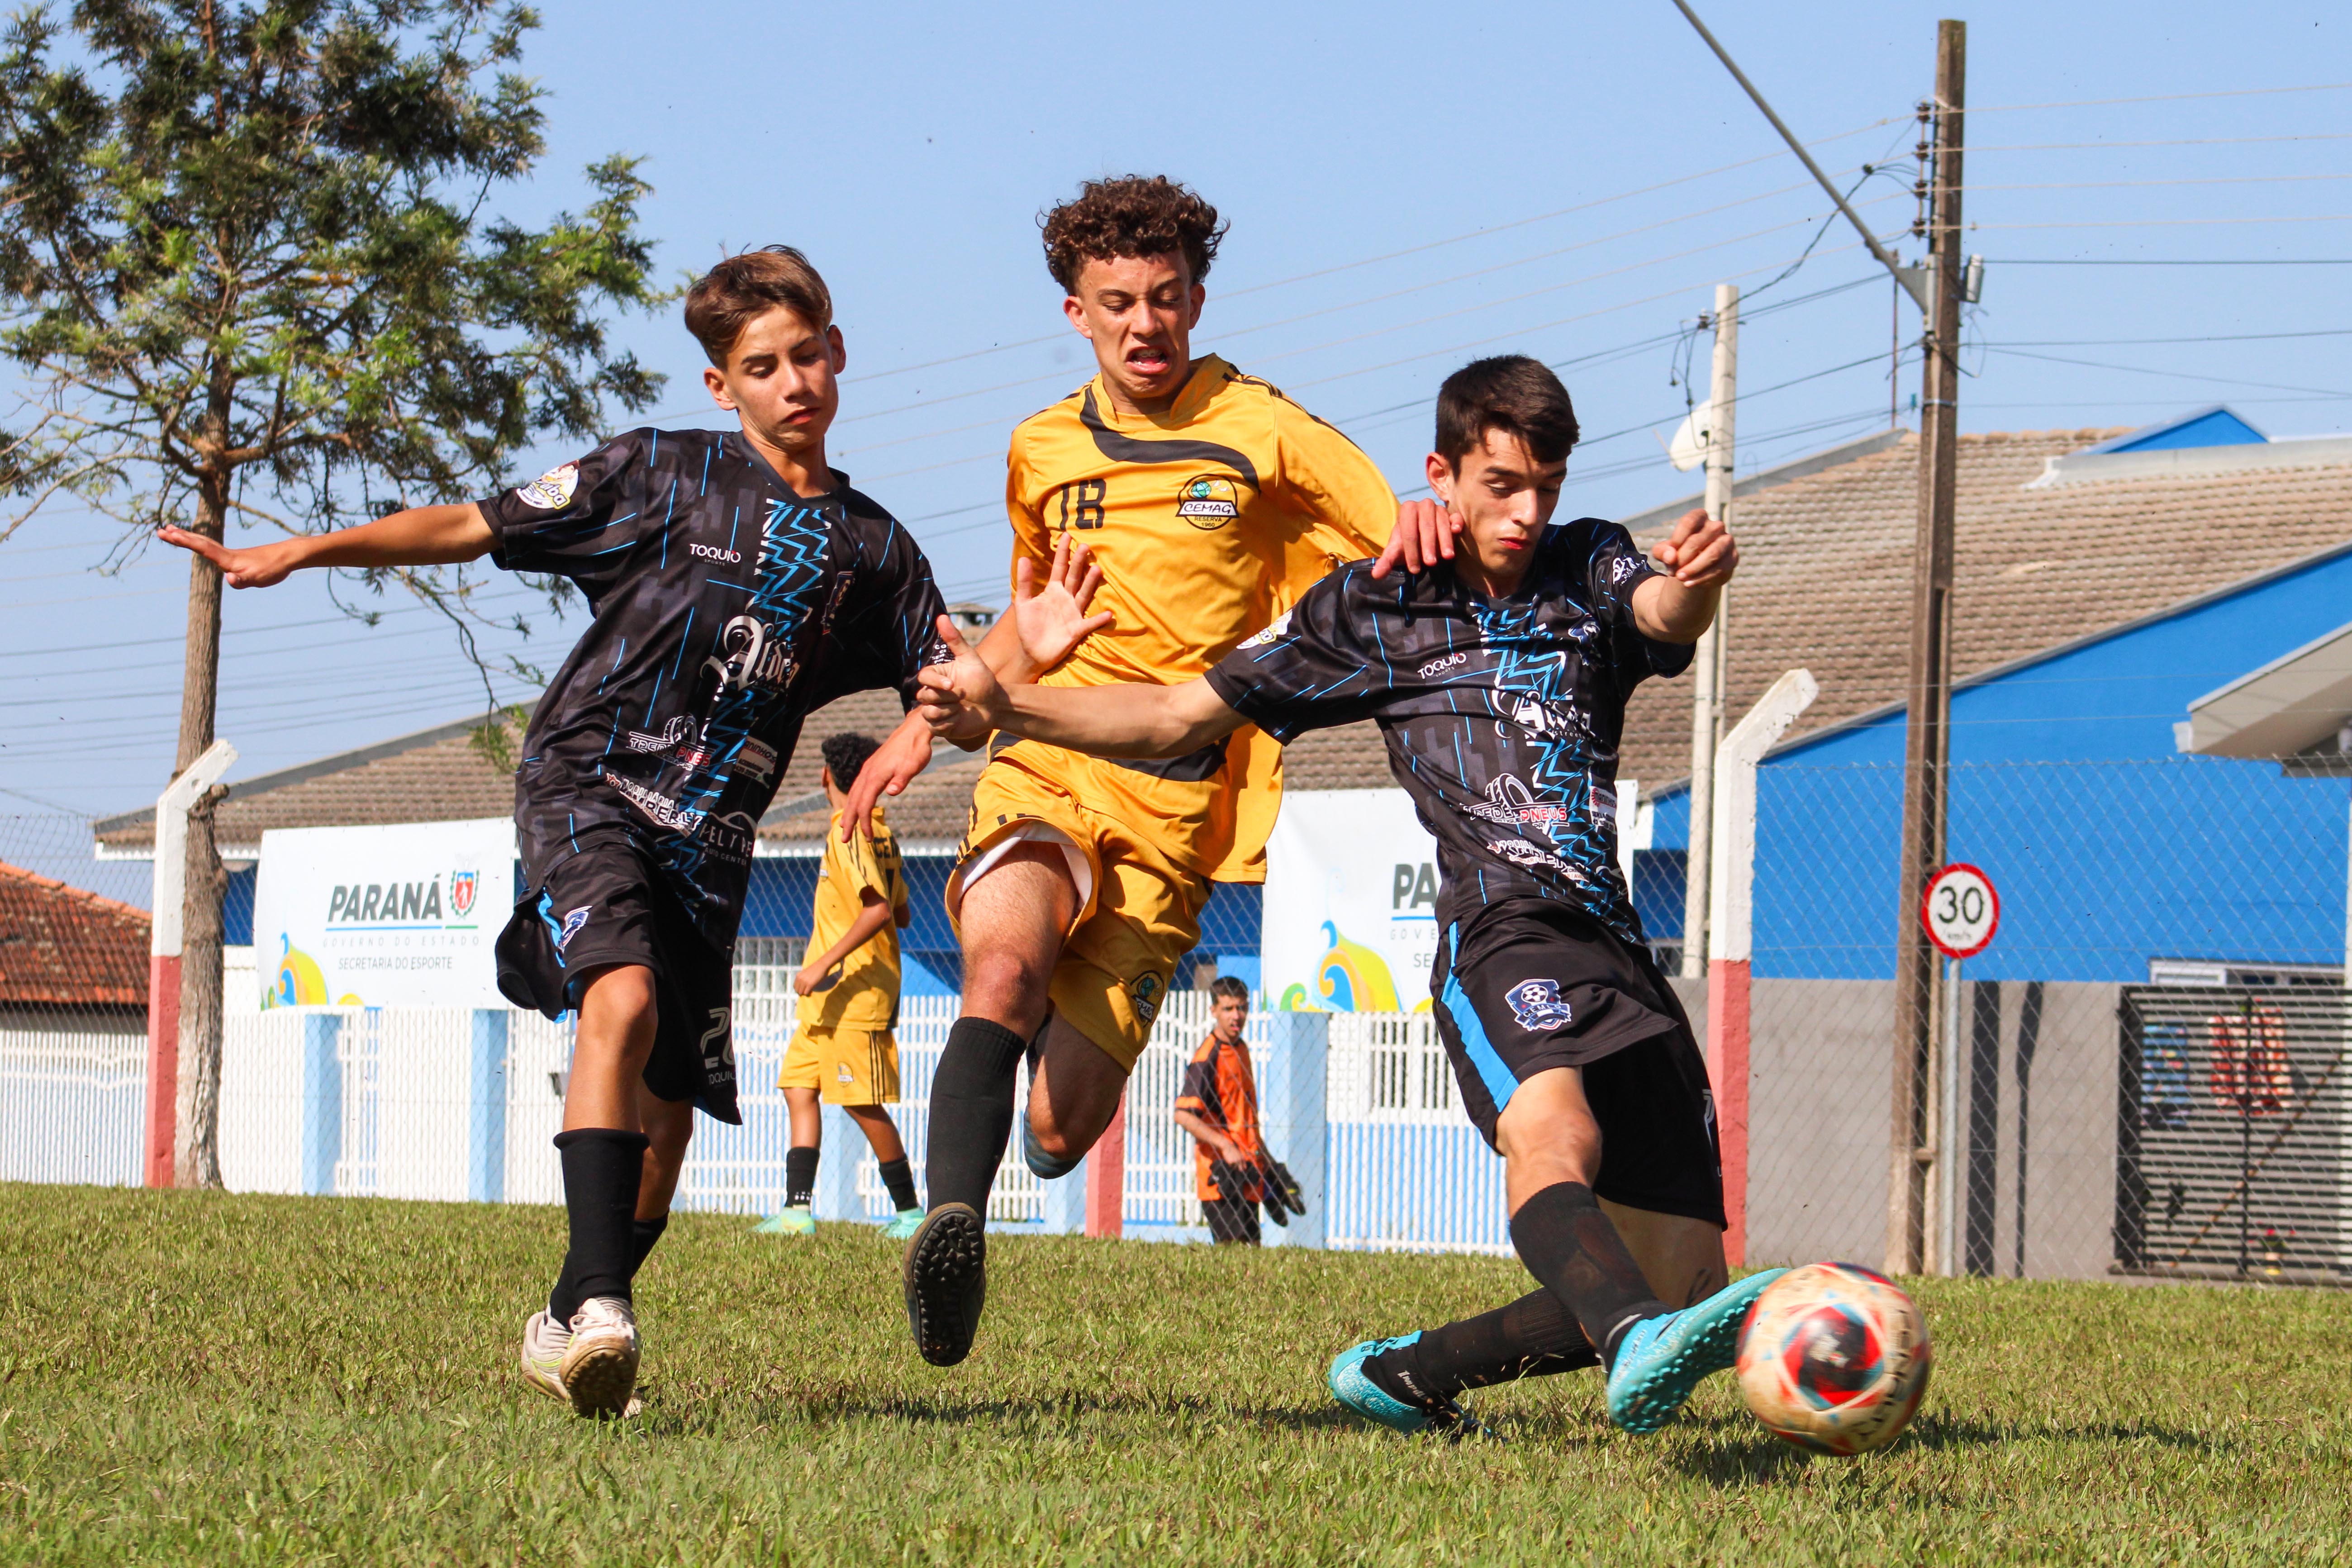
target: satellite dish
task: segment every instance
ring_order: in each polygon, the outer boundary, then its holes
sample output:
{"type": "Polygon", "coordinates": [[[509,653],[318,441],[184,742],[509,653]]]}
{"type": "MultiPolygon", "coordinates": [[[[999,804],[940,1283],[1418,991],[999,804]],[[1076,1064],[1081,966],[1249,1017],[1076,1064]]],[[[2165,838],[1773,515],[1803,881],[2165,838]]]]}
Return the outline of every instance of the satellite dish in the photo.
{"type": "Polygon", "coordinates": [[[1711,402],[1703,402],[1694,408],[1677,428],[1667,449],[1670,461],[1676,469],[1685,471],[1700,467],[1705,462],[1711,422],[1711,402]]]}

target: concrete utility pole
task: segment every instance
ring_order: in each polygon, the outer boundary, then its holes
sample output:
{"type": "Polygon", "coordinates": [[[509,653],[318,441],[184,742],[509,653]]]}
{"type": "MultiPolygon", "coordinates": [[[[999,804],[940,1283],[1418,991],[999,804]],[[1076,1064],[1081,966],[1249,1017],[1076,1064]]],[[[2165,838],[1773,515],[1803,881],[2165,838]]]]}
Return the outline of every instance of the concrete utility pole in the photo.
{"type": "Polygon", "coordinates": [[[1929,308],[1924,343],[1917,526],[1906,699],[1907,711],[1896,942],[1886,1267],[1889,1274],[1916,1273],[1926,1265],[1927,1179],[1937,1162],[1952,1154],[1930,1142],[1929,1098],[1936,1033],[1937,956],[1921,926],[1920,910],[1927,882],[1945,857],[1951,675],[1951,597],[1954,575],[1959,332],[1964,284],[1961,251],[1966,24],[1947,18],[1939,23],[1930,155],[1929,308]]]}
{"type": "MultiPolygon", "coordinates": [[[[1696,979],[1706,976],[1714,812],[1714,765],[1722,735],[1727,668],[1726,636],[1728,604],[1727,589],[1720,600],[1716,619],[1696,647],[1693,668],[1695,675],[1682,977],[1696,979]]],[[[1738,289],[1728,283],[1716,286],[1714,339],[1705,450],[1705,507],[1708,515],[1729,525],[1733,491],[1736,419],[1738,289]]]]}

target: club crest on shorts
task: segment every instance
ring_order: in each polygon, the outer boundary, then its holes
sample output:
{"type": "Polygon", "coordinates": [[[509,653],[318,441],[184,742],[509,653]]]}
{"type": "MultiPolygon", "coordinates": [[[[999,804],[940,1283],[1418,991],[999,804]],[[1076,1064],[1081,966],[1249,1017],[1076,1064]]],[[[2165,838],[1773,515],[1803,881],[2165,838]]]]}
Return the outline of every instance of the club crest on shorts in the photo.
{"type": "Polygon", "coordinates": [[[567,947],[569,942],[586,923],[593,910],[593,906],[583,906],[571,910],[563,918],[552,942],[559,954],[567,947]]]}
{"type": "Polygon", "coordinates": [[[1135,978],[1129,986],[1135,1016],[1139,1022],[1149,1026],[1155,1019],[1164,984],[1156,973],[1147,973],[1135,978]]]}
{"type": "Polygon", "coordinates": [[[517,498],[528,505],[540,510],[558,510],[569,504],[575,491],[579,477],[578,463],[568,462],[552,469],[515,491],[517,498]]]}
{"type": "Polygon", "coordinates": [[[1546,978],[1523,981],[1510,989],[1505,995],[1519,1026],[1531,1032],[1540,1032],[1566,1026],[1573,1020],[1570,1005],[1560,994],[1559,982],[1546,978]]]}

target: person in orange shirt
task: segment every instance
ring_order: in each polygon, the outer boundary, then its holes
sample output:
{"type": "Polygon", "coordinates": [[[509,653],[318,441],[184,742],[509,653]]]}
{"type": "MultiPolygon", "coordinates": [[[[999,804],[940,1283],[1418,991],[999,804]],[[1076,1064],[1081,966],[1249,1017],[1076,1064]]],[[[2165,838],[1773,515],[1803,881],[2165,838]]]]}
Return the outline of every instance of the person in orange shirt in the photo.
{"type": "Polygon", "coordinates": [[[1249,1010],[1249,990],[1243,980],[1225,974],[1211,984],[1213,1028],[1190,1061],[1172,1113],[1174,1121],[1196,1141],[1196,1192],[1213,1238],[1219,1244],[1260,1245],[1259,1205],[1266,1197],[1255,1082],[1249,1050],[1243,1037],[1249,1010]]]}

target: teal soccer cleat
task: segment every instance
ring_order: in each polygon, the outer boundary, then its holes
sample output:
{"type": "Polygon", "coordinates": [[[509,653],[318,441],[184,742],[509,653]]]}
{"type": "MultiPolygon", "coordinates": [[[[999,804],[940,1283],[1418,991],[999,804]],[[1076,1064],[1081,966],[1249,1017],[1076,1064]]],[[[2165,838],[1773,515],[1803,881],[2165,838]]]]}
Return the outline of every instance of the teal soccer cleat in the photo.
{"type": "Polygon", "coordinates": [[[1365,1362],[1391,1349],[1415,1342],[1421,1335],[1418,1331],[1407,1336],[1363,1342],[1348,1348],[1334,1358],[1327,1374],[1327,1384],[1340,1405],[1373,1422],[1407,1435],[1433,1432],[1456,1438],[1466,1435],[1495,1436],[1452,1398],[1443,1398],[1426,1405],[1414,1405],[1391,1394],[1374,1383],[1362,1368],[1365,1362]]]}
{"type": "Polygon", "coordinates": [[[919,1227],[926,1212],[919,1207],[898,1211],[892,1219],[881,1226],[880,1235],[883,1238],[901,1240],[910,1238],[919,1227]]]}
{"type": "Polygon", "coordinates": [[[1638,1321],[1625,1331],[1608,1377],[1607,1398],[1611,1419],[1628,1433],[1647,1434],[1664,1426],[1703,1378],[1735,1364],[1743,1324],[1757,1298],[1787,1270],[1778,1268],[1748,1276],[1690,1308],[1638,1321]]]}

